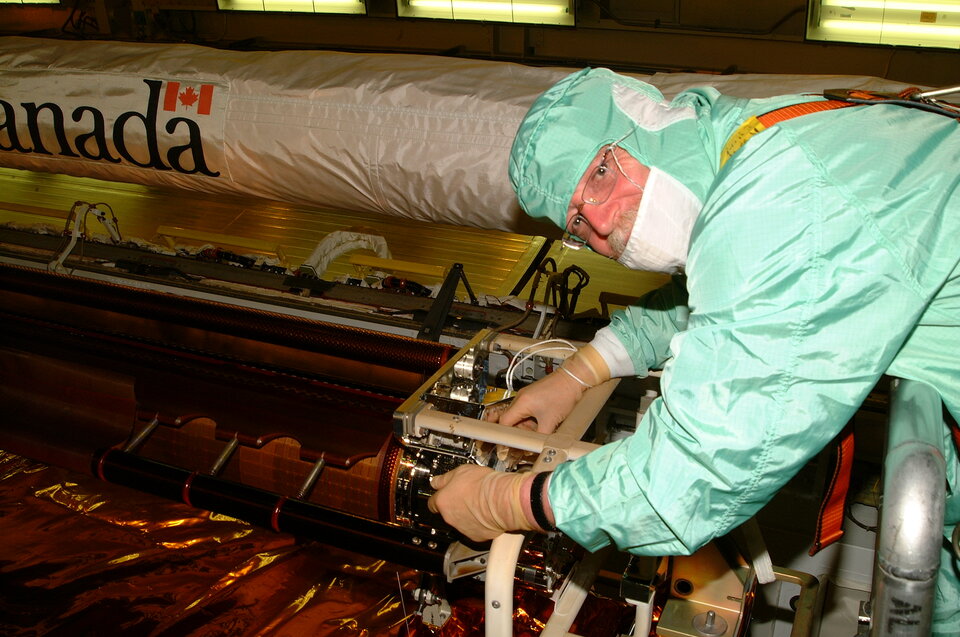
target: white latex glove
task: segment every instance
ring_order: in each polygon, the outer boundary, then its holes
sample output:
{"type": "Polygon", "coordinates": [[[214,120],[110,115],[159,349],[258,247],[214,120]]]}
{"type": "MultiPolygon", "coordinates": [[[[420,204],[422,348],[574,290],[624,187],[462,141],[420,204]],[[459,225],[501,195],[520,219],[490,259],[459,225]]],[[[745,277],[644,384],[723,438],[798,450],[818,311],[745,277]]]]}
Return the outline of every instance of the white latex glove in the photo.
{"type": "Polygon", "coordinates": [[[499,414],[491,412],[488,418],[506,426],[514,426],[544,433],[552,433],[572,410],[583,394],[585,388],[563,372],[558,370],[520,390],[508,408],[499,414]]]}
{"type": "MultiPolygon", "coordinates": [[[[428,499],[428,508],[435,513],[440,513],[446,522],[474,541],[489,541],[507,531],[527,531],[538,529],[524,511],[521,500],[521,491],[525,481],[532,480],[533,474],[528,472],[499,472],[489,468],[467,463],[445,474],[433,477],[430,484],[438,491],[428,499]]],[[[527,498],[529,501],[529,485],[527,485],[527,498]]]]}
{"type": "Polygon", "coordinates": [[[515,426],[532,430],[542,433],[552,433],[569,414],[580,399],[587,388],[595,386],[609,379],[609,369],[597,350],[588,345],[562,364],[569,372],[559,369],[519,391],[510,406],[501,412],[492,411],[488,414],[487,419],[509,426],[515,426]]]}

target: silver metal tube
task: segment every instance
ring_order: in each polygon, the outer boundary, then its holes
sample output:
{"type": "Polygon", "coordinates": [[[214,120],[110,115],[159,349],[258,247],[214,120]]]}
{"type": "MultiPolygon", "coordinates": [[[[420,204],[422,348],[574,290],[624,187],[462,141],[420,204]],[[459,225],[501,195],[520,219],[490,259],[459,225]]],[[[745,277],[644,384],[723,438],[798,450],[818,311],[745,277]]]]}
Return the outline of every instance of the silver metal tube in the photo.
{"type": "Polygon", "coordinates": [[[946,475],[943,445],[944,435],[941,398],[935,389],[923,382],[897,379],[892,386],[887,450],[884,463],[883,496],[871,602],[872,614],[870,636],[875,637],[893,637],[930,635],[935,586],[943,541],[946,475]]]}
{"type": "Polygon", "coordinates": [[[321,474],[325,466],[325,452],[322,452],[320,457],[313,466],[309,474],[298,491],[295,499],[306,500],[309,496],[321,474]]]}
{"type": "Polygon", "coordinates": [[[209,471],[208,474],[212,476],[218,476],[226,466],[230,459],[237,449],[239,445],[239,441],[237,437],[233,437],[223,449],[218,457],[214,462],[209,471]]]}
{"type": "Polygon", "coordinates": [[[130,453],[136,453],[142,445],[153,433],[159,424],[159,418],[157,413],[149,423],[124,446],[123,451],[130,453]]]}
{"type": "Polygon", "coordinates": [[[920,93],[916,96],[922,99],[936,97],[956,93],[960,93],[960,86],[950,87],[932,90],[920,93]]]}

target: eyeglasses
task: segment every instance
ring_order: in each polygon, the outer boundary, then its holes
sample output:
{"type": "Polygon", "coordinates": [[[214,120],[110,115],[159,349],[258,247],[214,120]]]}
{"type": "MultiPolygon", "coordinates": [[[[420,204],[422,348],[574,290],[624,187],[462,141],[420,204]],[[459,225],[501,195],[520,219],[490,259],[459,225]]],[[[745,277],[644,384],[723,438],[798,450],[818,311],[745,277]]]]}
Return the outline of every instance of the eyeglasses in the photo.
{"type": "Polygon", "coordinates": [[[615,153],[616,144],[609,144],[603,154],[600,162],[587,178],[581,193],[581,201],[576,214],[568,221],[562,241],[563,246],[577,251],[587,245],[594,234],[594,230],[587,219],[580,212],[584,205],[600,205],[606,202],[614,190],[621,174],[642,192],[643,188],[627,175],[615,153]]]}

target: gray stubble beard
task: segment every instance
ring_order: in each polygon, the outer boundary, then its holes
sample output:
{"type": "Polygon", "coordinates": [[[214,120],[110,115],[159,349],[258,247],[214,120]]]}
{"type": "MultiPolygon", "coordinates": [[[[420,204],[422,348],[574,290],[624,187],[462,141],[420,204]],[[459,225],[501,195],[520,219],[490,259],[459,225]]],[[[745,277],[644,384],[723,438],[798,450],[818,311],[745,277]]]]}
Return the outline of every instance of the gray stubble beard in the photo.
{"type": "Polygon", "coordinates": [[[621,214],[619,218],[616,226],[609,236],[608,242],[613,252],[613,257],[615,260],[620,258],[628,243],[637,218],[638,210],[633,209],[621,214]]]}

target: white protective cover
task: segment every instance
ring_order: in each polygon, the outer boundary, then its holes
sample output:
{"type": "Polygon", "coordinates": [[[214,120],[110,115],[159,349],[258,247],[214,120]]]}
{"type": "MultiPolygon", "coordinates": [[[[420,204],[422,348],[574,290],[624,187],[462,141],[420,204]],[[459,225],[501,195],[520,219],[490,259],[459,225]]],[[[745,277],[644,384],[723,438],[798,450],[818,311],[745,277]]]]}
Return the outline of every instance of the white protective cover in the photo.
{"type": "MultiPolygon", "coordinates": [[[[510,231],[530,230],[507,181],[507,160],[514,133],[534,98],[571,70],[430,56],[303,51],[237,52],[187,45],[65,41],[10,37],[0,39],[0,166],[215,193],[232,193],[325,208],[380,213],[422,220],[510,231]]],[[[870,77],[660,75],[643,78],[662,87],[667,96],[692,85],[715,84],[728,93],[749,97],[836,87],[886,89],[902,86],[870,77]]]]}

